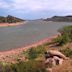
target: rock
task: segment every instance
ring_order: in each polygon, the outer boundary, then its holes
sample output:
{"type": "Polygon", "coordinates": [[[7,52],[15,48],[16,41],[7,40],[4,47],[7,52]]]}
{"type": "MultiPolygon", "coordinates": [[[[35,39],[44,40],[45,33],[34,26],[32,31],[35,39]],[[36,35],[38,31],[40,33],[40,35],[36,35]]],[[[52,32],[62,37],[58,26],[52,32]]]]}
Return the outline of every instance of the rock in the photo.
{"type": "Polygon", "coordinates": [[[59,65],[62,65],[64,60],[62,59],[59,60],[59,65]]]}
{"type": "Polygon", "coordinates": [[[52,72],[52,68],[46,68],[47,72],[52,72]]]}
{"type": "Polygon", "coordinates": [[[58,65],[62,65],[63,61],[63,59],[56,56],[54,56],[53,58],[55,61],[57,66],[58,65]]]}
{"type": "Polygon", "coordinates": [[[56,66],[56,62],[55,62],[54,58],[48,58],[45,62],[46,66],[47,64],[49,68],[54,67],[52,66],[56,66]]]}
{"type": "Polygon", "coordinates": [[[51,58],[50,54],[47,52],[45,52],[45,59],[51,58]]]}
{"type": "MultiPolygon", "coordinates": [[[[60,52],[56,50],[50,50],[46,52],[45,53],[45,60],[46,58],[45,63],[47,69],[48,67],[48,69],[58,65],[62,65],[64,60],[68,58],[63,54],[60,52]]],[[[50,72],[50,71],[49,70],[49,72],[50,72]]]]}
{"type": "Polygon", "coordinates": [[[56,50],[50,50],[46,52],[51,56],[56,56],[63,59],[67,59],[67,57],[65,55],[60,52],[56,50]]]}

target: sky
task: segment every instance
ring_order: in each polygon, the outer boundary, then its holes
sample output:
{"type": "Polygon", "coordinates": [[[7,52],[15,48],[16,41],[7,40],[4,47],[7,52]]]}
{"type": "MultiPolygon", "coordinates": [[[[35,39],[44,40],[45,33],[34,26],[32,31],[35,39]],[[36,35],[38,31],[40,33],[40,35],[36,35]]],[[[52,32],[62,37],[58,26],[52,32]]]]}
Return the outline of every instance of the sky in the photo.
{"type": "Polygon", "coordinates": [[[72,0],[0,0],[0,16],[4,16],[11,15],[25,19],[35,19],[46,18],[51,17],[57,15],[59,16],[72,15],[72,0]]]}

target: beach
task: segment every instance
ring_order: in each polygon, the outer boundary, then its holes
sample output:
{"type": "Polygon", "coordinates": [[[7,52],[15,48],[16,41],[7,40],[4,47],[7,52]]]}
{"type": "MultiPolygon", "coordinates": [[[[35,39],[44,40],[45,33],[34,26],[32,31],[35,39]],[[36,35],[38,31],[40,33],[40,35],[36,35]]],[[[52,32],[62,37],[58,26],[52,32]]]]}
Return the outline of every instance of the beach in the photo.
{"type": "Polygon", "coordinates": [[[0,23],[0,27],[4,27],[15,26],[20,25],[26,23],[24,22],[18,22],[14,23],[0,23]]]}

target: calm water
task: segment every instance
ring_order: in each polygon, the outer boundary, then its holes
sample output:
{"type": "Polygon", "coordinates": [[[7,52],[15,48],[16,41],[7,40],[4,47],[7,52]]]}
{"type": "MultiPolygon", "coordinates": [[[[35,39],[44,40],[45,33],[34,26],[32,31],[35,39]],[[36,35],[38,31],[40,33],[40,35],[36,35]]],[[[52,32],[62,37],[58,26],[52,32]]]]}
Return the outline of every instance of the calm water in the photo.
{"type": "Polygon", "coordinates": [[[61,27],[63,27],[65,25],[72,25],[72,23],[62,22],[52,22],[38,21],[29,21],[25,24],[13,27],[0,27],[0,51],[5,50],[7,50],[19,47],[26,46],[24,45],[32,44],[32,43],[45,38],[48,37],[49,37],[56,34],[58,29],[61,27]]]}

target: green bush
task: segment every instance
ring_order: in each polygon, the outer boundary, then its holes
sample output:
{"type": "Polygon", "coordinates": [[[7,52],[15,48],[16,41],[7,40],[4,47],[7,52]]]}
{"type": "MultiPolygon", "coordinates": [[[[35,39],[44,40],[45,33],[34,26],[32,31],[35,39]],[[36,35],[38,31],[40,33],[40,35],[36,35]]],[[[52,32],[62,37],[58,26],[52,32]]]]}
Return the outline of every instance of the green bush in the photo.
{"type": "Polygon", "coordinates": [[[34,61],[22,62],[12,65],[12,68],[13,72],[46,72],[44,64],[42,62],[36,61],[32,60],[34,61]]]}
{"type": "Polygon", "coordinates": [[[0,62],[0,72],[13,72],[13,71],[10,64],[6,64],[5,62],[0,62]]]}
{"type": "Polygon", "coordinates": [[[13,72],[13,71],[10,65],[5,65],[7,66],[3,66],[3,72],[13,72]]]}
{"type": "Polygon", "coordinates": [[[72,49],[68,48],[60,50],[62,53],[68,57],[72,58],[72,49]]]}
{"type": "Polygon", "coordinates": [[[10,64],[9,66],[9,64],[4,66],[3,64],[0,64],[0,72],[46,72],[45,66],[43,62],[39,61],[30,60],[30,61],[25,62],[21,62],[14,64],[10,64]]]}
{"type": "Polygon", "coordinates": [[[38,55],[35,48],[31,48],[27,50],[24,55],[30,60],[32,60],[36,58],[37,58],[38,55]]]}
{"type": "Polygon", "coordinates": [[[57,31],[60,32],[61,35],[59,36],[55,39],[54,38],[54,42],[58,43],[58,45],[62,45],[61,46],[69,42],[72,42],[72,25],[69,26],[65,26],[57,31]]]}
{"type": "Polygon", "coordinates": [[[62,28],[58,30],[61,34],[62,35],[67,35],[69,39],[69,41],[72,41],[72,25],[68,25],[70,26],[65,26],[62,28]]]}
{"type": "Polygon", "coordinates": [[[62,34],[64,35],[59,36],[53,40],[56,44],[57,43],[58,46],[62,46],[67,43],[69,42],[69,38],[66,34],[62,34]]]}
{"type": "Polygon", "coordinates": [[[38,46],[35,48],[36,47],[31,48],[26,51],[23,52],[24,56],[30,60],[33,60],[37,58],[38,57],[40,56],[38,55],[43,55],[45,51],[45,50],[44,46],[40,45],[38,46]]]}
{"type": "Polygon", "coordinates": [[[40,45],[36,47],[36,50],[37,54],[44,54],[45,50],[44,46],[40,45]]]}

